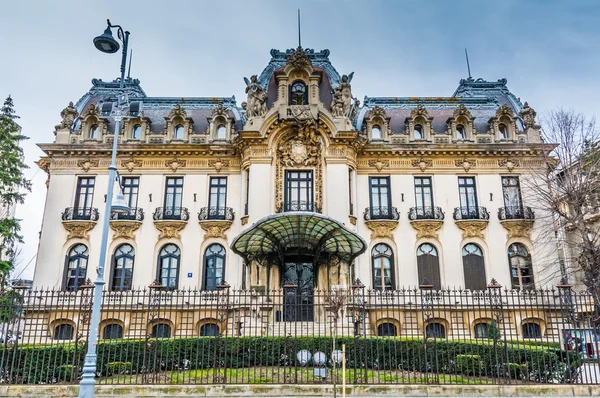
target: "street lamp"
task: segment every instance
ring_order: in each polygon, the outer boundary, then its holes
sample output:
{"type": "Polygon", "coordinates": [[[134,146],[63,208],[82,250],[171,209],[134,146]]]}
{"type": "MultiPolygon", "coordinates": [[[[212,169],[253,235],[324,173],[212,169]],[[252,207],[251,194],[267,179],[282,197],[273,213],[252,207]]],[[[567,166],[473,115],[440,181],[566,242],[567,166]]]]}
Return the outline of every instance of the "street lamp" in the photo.
{"type": "Polygon", "coordinates": [[[100,256],[97,271],[97,276],[94,282],[95,286],[88,347],[84,362],[82,379],[80,383],[79,398],[94,398],[94,393],[97,357],[96,350],[103,288],[104,284],[104,272],[107,248],[110,217],[112,211],[121,213],[130,211],[120,190],[113,204],[113,189],[117,173],[116,160],[118,137],[120,129],[120,124],[123,118],[121,111],[121,95],[124,89],[124,84],[129,32],[123,30],[120,25],[113,25],[107,19],[107,27],[103,34],[94,39],[94,44],[97,49],[105,53],[111,54],[117,52],[121,45],[113,38],[112,29],[117,29],[117,37],[123,43],[122,52],[120,83],[116,110],[113,116],[115,121],[111,161],[109,168],[109,178],[105,210],[103,217],[103,227],[101,239],[100,256]]]}

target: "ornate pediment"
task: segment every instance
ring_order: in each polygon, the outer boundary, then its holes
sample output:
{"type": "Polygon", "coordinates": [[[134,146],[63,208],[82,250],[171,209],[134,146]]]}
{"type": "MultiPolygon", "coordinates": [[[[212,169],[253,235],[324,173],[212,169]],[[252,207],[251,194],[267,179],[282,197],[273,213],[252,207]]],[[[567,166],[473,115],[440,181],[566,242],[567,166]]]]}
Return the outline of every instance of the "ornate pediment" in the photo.
{"type": "Polygon", "coordinates": [[[173,119],[177,117],[181,117],[183,119],[187,118],[187,114],[184,108],[182,108],[180,104],[176,104],[173,109],[171,109],[166,119],[173,119]]]}
{"type": "Polygon", "coordinates": [[[281,159],[282,165],[286,167],[305,166],[315,166],[320,163],[321,153],[321,145],[316,133],[316,126],[310,122],[296,125],[292,127],[296,133],[292,138],[285,142],[278,149],[281,159]]]}
{"type": "Polygon", "coordinates": [[[301,46],[299,47],[287,58],[286,63],[287,65],[291,65],[295,68],[303,69],[307,67],[312,66],[312,62],[310,58],[304,51],[301,46]]]}
{"type": "Polygon", "coordinates": [[[514,113],[511,107],[510,107],[506,104],[504,104],[498,108],[496,112],[496,118],[500,119],[504,116],[506,116],[512,119],[514,118],[514,113]]]}
{"type": "Polygon", "coordinates": [[[467,118],[469,120],[473,120],[474,118],[471,113],[464,105],[465,104],[461,104],[454,110],[453,115],[453,119],[457,119],[462,116],[467,118]]]}
{"type": "Polygon", "coordinates": [[[427,109],[421,104],[418,104],[416,108],[412,109],[409,118],[410,119],[414,120],[420,117],[424,119],[429,121],[433,119],[428,113],[427,109]]]}
{"type": "MultiPolygon", "coordinates": [[[[100,113],[99,109],[96,105],[92,103],[83,113],[81,116],[82,119],[86,119],[90,117],[94,117],[98,118],[100,117],[100,113]]],[[[62,117],[62,112],[61,115],[62,117]]]]}
{"type": "Polygon", "coordinates": [[[228,109],[224,107],[222,103],[219,103],[213,110],[211,114],[211,118],[215,118],[220,116],[225,118],[228,119],[229,117],[228,109]]]}

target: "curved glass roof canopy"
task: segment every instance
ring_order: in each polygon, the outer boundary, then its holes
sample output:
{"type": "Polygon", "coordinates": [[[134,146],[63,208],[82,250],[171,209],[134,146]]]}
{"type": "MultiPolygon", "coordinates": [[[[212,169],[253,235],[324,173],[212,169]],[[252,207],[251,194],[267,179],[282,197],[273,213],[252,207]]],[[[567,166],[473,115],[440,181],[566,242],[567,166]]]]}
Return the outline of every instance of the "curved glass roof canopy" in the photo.
{"type": "Polygon", "coordinates": [[[324,253],[333,254],[350,261],[366,250],[367,245],[361,237],[337,221],[321,214],[309,212],[286,212],[262,218],[234,239],[231,246],[233,251],[248,260],[262,256],[274,255],[282,259],[285,254],[310,255],[317,257],[324,253]]]}

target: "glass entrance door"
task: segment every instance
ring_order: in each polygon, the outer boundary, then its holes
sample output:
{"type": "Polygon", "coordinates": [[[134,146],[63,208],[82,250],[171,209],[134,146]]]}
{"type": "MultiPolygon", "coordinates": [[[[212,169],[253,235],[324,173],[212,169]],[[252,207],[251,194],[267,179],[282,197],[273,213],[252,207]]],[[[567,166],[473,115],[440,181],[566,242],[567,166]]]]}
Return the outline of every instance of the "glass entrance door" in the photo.
{"type": "Polygon", "coordinates": [[[284,265],[283,276],[284,298],[284,307],[283,320],[286,322],[312,322],[314,318],[314,281],[313,266],[312,262],[302,261],[286,261],[284,265]]]}

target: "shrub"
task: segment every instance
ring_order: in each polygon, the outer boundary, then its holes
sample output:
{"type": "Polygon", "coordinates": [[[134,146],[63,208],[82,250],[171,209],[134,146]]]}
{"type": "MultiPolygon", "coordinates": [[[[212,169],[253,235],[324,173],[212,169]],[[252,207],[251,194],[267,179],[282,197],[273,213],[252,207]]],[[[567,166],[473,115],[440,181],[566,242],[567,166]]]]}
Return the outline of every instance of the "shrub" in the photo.
{"type": "Polygon", "coordinates": [[[526,377],[528,373],[528,368],[527,364],[509,363],[505,363],[503,366],[503,375],[505,378],[509,378],[513,380],[518,380],[522,379],[526,377]]]}
{"type": "Polygon", "coordinates": [[[57,367],[55,373],[55,377],[57,382],[65,381],[69,382],[75,380],[78,374],[78,370],[75,365],[68,364],[64,364],[57,367]]]}
{"type": "Polygon", "coordinates": [[[479,355],[472,355],[462,354],[460,355],[456,355],[456,361],[455,359],[457,373],[472,376],[480,374],[481,370],[481,360],[479,355]]]}
{"type": "Polygon", "coordinates": [[[109,362],[107,365],[107,375],[114,376],[114,375],[130,373],[132,365],[132,363],[130,362],[109,362]]]}

